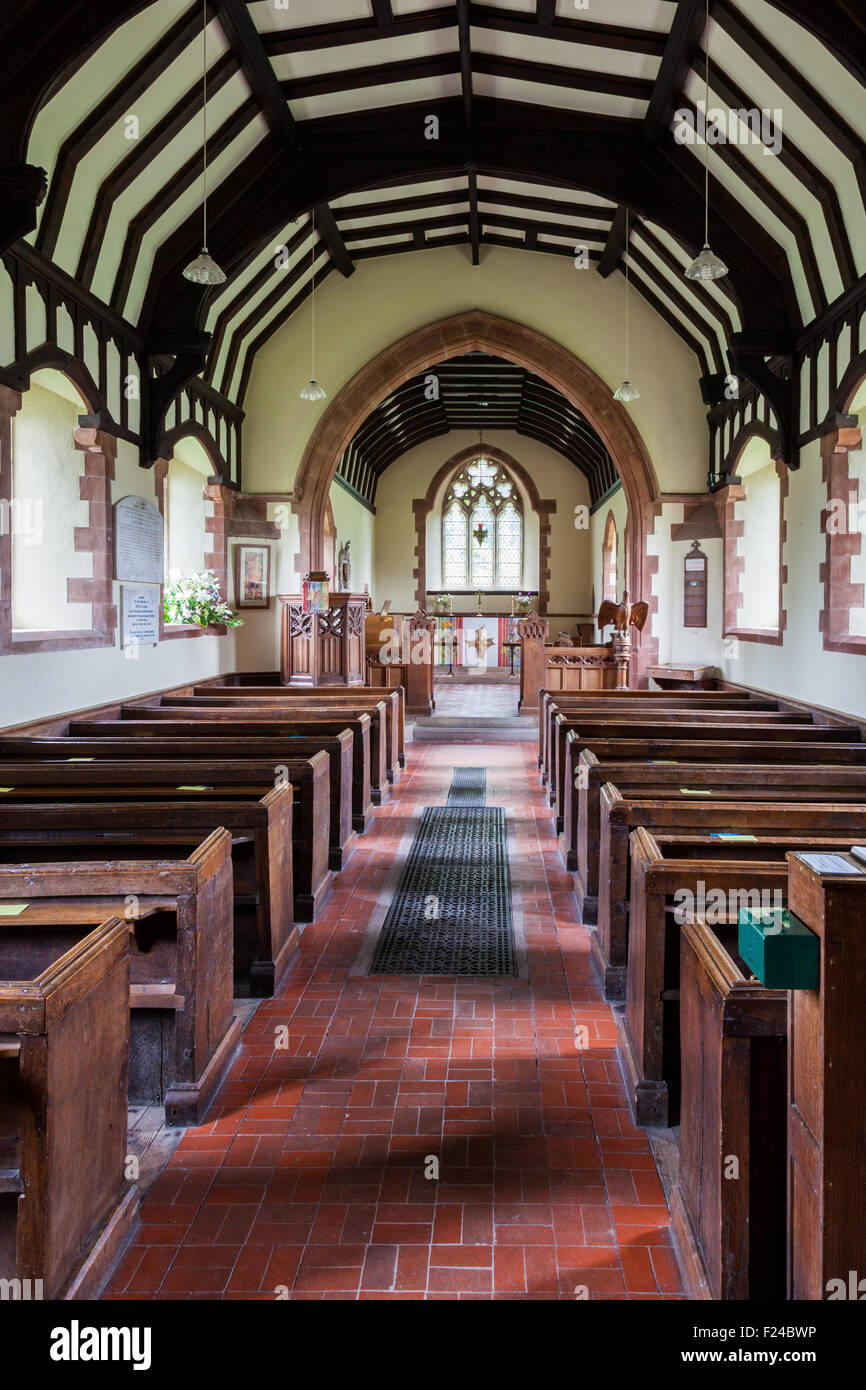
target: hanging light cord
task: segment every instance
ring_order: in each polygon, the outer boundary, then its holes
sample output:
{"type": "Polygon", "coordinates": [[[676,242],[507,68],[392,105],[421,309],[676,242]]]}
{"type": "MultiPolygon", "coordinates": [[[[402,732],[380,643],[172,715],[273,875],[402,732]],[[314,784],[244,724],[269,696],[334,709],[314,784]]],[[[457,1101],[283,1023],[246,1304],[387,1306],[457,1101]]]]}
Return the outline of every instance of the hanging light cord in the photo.
{"type": "Polygon", "coordinates": [[[705,171],[705,245],[709,245],[708,230],[708,219],[709,199],[708,192],[709,170],[709,148],[707,122],[709,107],[709,0],[707,0],[706,7],[705,52],[705,106],[704,121],[705,125],[704,136],[705,153],[704,157],[705,171]]]}
{"type": "Polygon", "coordinates": [[[315,294],[315,215],[312,211],[310,216],[311,238],[311,377],[315,381],[316,343],[315,294]]]}
{"type": "Polygon", "coordinates": [[[629,349],[629,258],[628,254],[629,246],[629,211],[626,209],[625,248],[625,279],[626,283],[625,300],[625,379],[628,380],[629,349]]]}
{"type": "Polygon", "coordinates": [[[203,134],[203,248],[207,250],[207,113],[206,109],[207,105],[207,0],[203,0],[203,93],[202,112],[203,134]]]}

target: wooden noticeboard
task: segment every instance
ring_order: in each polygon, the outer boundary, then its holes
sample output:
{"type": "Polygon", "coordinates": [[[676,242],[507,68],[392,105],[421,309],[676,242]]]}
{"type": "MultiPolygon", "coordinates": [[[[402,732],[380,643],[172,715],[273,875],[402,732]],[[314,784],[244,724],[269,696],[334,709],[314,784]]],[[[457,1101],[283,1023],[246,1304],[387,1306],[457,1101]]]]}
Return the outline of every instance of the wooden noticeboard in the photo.
{"type": "Polygon", "coordinates": [[[698,541],[693,541],[691,550],[684,559],[684,582],[683,627],[703,628],[707,627],[707,557],[701,550],[698,541]]]}

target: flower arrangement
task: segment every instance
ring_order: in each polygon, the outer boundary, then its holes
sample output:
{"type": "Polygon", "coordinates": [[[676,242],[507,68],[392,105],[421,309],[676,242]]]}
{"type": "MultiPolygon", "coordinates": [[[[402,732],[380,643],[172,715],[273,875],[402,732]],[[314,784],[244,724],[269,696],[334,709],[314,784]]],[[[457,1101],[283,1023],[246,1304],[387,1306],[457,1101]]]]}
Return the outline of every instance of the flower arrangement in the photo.
{"type": "Polygon", "coordinates": [[[221,599],[216,575],[210,569],[201,574],[183,575],[179,569],[172,569],[164,589],[164,619],[166,623],[194,624],[203,628],[216,625],[235,627],[243,626],[243,619],[221,599]]]}
{"type": "Polygon", "coordinates": [[[434,600],[436,611],[441,614],[447,614],[451,611],[452,597],[450,593],[444,593],[436,596],[434,600]]]}
{"type": "Polygon", "coordinates": [[[479,546],[483,545],[487,538],[488,534],[488,529],[479,521],[473,529],[473,534],[479,546]]]}
{"type": "Polygon", "coordinates": [[[519,592],[516,597],[515,606],[517,610],[521,615],[525,615],[529,613],[532,601],[532,597],[530,593],[519,592]]]}

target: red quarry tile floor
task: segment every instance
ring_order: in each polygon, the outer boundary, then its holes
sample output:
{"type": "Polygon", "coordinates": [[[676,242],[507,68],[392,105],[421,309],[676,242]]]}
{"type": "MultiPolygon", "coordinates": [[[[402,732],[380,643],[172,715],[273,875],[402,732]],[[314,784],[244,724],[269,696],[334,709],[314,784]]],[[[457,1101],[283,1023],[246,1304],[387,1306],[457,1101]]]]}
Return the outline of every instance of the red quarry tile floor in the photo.
{"type": "Polygon", "coordinates": [[[613,1020],[590,971],[587,932],[580,926],[538,779],[534,744],[448,745],[409,745],[407,769],[343,872],[318,921],[304,930],[300,953],[278,998],[262,1002],[246,1030],[240,1054],[204,1126],[187,1132],[143,1205],[141,1226],[104,1296],[131,1299],[609,1299],[682,1297],[664,1198],[645,1133],[631,1124],[615,1050],[613,1020]],[[528,981],[349,975],[401,840],[421,806],[444,802],[454,764],[488,766],[488,803],[509,805],[522,886],[514,903],[522,909],[530,970],[528,981]],[[438,1182],[424,1175],[431,1154],[440,1161],[438,1182]]]}

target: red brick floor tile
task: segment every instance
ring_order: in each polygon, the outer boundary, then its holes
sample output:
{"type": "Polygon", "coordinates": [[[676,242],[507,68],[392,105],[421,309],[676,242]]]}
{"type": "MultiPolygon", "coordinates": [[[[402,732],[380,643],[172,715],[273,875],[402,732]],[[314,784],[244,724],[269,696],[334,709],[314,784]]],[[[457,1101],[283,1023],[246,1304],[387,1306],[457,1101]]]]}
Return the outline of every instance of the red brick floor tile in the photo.
{"type": "MultiPolygon", "coordinates": [[[[107,1299],[321,1299],[548,1300],[683,1297],[664,1198],[646,1133],[632,1124],[616,1052],[616,1029],[590,968],[588,931],[580,924],[531,744],[465,745],[419,744],[408,747],[408,764],[356,847],[317,921],[307,927],[278,997],[261,1002],[244,1035],[241,1050],[205,1124],[187,1132],[142,1206],[142,1224],[108,1284],[107,1299]],[[367,977],[350,973],[404,834],[423,805],[442,803],[455,765],[490,767],[488,803],[511,807],[522,882],[514,888],[529,943],[530,979],[367,977]],[[288,1046],[276,1050],[276,1028],[284,1028],[288,1046]],[[427,1175],[430,1156],[439,1160],[439,1178],[427,1175]]],[[[513,687],[503,687],[494,698],[513,704],[513,687]]]]}

